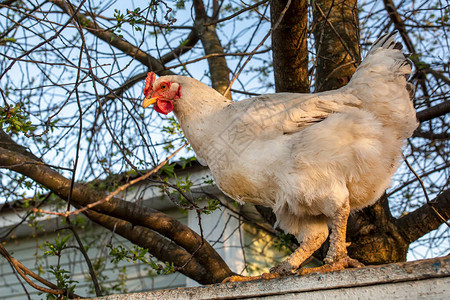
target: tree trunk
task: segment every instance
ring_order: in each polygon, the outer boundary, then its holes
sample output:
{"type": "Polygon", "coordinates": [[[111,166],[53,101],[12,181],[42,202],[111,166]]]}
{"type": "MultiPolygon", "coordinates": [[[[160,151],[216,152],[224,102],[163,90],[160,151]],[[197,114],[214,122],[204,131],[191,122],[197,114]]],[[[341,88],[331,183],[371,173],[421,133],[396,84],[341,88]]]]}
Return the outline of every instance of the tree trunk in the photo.
{"type": "MultiPolygon", "coordinates": [[[[308,65],[307,36],[307,0],[293,0],[277,28],[273,31],[272,36],[273,70],[274,69],[276,92],[309,92],[308,65]]],[[[286,6],[288,0],[275,0],[271,2],[271,18],[272,26],[279,18],[283,10],[286,6]]]]}
{"type": "MultiPolygon", "coordinates": [[[[316,92],[337,89],[347,84],[360,61],[359,32],[358,14],[356,0],[345,1],[315,0],[311,2],[313,7],[314,31],[316,54],[316,77],[315,88],[316,92]]],[[[405,261],[409,244],[399,233],[395,224],[396,219],[391,216],[387,198],[384,197],[374,205],[352,214],[348,220],[347,241],[352,243],[348,248],[349,256],[358,260],[365,264],[380,264],[405,261]]],[[[315,254],[321,257],[326,253],[327,243],[315,254]]]]}
{"type": "Polygon", "coordinates": [[[377,203],[351,215],[348,222],[347,242],[352,242],[347,249],[350,257],[354,258],[365,264],[383,264],[397,262],[406,261],[406,255],[408,250],[409,244],[399,232],[397,226],[395,225],[396,219],[391,216],[387,197],[384,195],[377,203]]]}
{"type": "Polygon", "coordinates": [[[316,51],[316,74],[315,91],[317,92],[336,89],[346,84],[354,73],[360,60],[359,33],[358,11],[357,9],[356,0],[313,0],[312,3],[313,12],[315,45],[316,51]]]}

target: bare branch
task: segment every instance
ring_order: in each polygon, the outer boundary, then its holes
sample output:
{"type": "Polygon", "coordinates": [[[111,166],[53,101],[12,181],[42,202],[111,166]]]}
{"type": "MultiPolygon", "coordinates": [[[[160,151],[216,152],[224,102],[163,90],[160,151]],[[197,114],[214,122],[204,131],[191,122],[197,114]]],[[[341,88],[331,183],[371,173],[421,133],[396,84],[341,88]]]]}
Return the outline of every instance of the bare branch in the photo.
{"type": "Polygon", "coordinates": [[[447,114],[450,113],[450,101],[446,101],[429,108],[417,112],[417,118],[419,122],[424,122],[447,114]]]}
{"type": "Polygon", "coordinates": [[[47,211],[40,209],[34,208],[33,211],[38,212],[66,217],[71,215],[75,215],[85,211],[89,209],[92,209],[101,204],[110,201],[114,197],[128,188],[133,185],[143,180],[144,180],[158,172],[168,161],[188,144],[185,144],[179,148],[170,155],[162,162],[157,166],[150,171],[143,175],[130,181],[130,182],[118,187],[115,191],[111,193],[107,196],[101,199],[91,203],[75,211],[67,211],[63,213],[53,212],[47,211]]]}
{"type": "MultiPolygon", "coordinates": [[[[195,45],[198,42],[199,38],[194,28],[185,40],[179,46],[168,53],[162,56],[159,60],[163,65],[175,59],[192,49],[195,45]]],[[[112,91],[103,97],[109,99],[114,99],[121,96],[125,91],[129,89],[136,84],[143,81],[146,78],[148,71],[141,73],[134,76],[125,81],[120,87],[116,88],[112,91]]],[[[174,66],[169,67],[174,69],[174,66]]]]}
{"type": "Polygon", "coordinates": [[[394,24],[395,28],[397,29],[401,36],[407,48],[410,53],[416,53],[412,42],[407,32],[403,21],[402,18],[398,12],[395,5],[392,0],[383,0],[386,10],[388,13],[391,20],[394,24]]]}
{"type": "Polygon", "coordinates": [[[183,54],[187,52],[193,48],[198,41],[199,37],[196,30],[194,28],[189,34],[187,38],[176,48],[174,49],[170,52],[164,55],[160,58],[161,64],[165,64],[173,60],[178,58],[183,54]]]}
{"type": "Polygon", "coordinates": [[[69,228],[73,234],[79,246],[79,250],[80,250],[88,267],[89,273],[95,290],[96,296],[100,297],[102,294],[95,270],[85,248],[79,235],[78,234],[77,230],[75,228],[72,224],[69,217],[66,220],[69,226],[69,228]]]}
{"type": "Polygon", "coordinates": [[[450,227],[450,224],[446,221],[446,217],[445,219],[434,206],[435,205],[431,202],[429,198],[428,193],[422,180],[420,177],[415,171],[404,156],[403,157],[403,158],[406,164],[410,170],[416,177],[419,182],[422,189],[423,190],[426,201],[427,205],[428,204],[439,219],[448,226],[450,227]]]}
{"type": "Polygon", "coordinates": [[[425,204],[416,210],[406,215],[399,218],[395,223],[398,230],[405,239],[406,241],[410,243],[418,239],[429,232],[438,228],[442,224],[442,220],[437,216],[433,209],[433,206],[446,220],[450,220],[450,189],[447,189],[430,202],[432,205],[425,204]]]}
{"type": "Polygon", "coordinates": [[[6,7],[10,6],[11,4],[17,1],[18,0],[5,0],[0,3],[0,4],[3,8],[3,6],[6,7]]]}
{"type": "MultiPolygon", "coordinates": [[[[99,27],[98,25],[91,21],[88,17],[81,13],[77,13],[76,15],[83,27],[85,29],[105,42],[111,45],[132,57],[146,66],[151,70],[161,76],[164,75],[173,75],[174,73],[169,70],[165,70],[164,66],[156,59],[152,56],[144,52],[135,46],[126,41],[112,32],[99,27]]],[[[66,2],[59,0],[51,0],[51,2],[58,6],[61,9],[70,16],[74,17],[73,16],[74,13],[72,7],[69,7],[66,2]]]]}
{"type": "Polygon", "coordinates": [[[211,283],[211,275],[201,264],[196,257],[193,257],[191,253],[160,235],[142,226],[136,226],[129,222],[90,210],[84,212],[92,221],[120,235],[135,244],[139,245],[144,248],[148,249],[151,254],[161,261],[172,262],[176,267],[178,271],[202,284],[211,283]]]}
{"type": "Polygon", "coordinates": [[[444,82],[448,85],[450,85],[450,79],[444,75],[445,74],[441,71],[437,71],[431,68],[431,67],[427,67],[423,69],[426,72],[431,74],[436,77],[435,78],[439,79],[444,82]]]}
{"type": "Polygon", "coordinates": [[[224,93],[225,94],[229,93],[234,82],[239,76],[244,69],[247,64],[251,60],[253,56],[257,51],[272,34],[274,30],[278,29],[277,28],[280,24],[283,19],[286,12],[289,8],[292,0],[287,0],[285,5],[281,11],[280,10],[279,15],[276,21],[272,24],[272,28],[269,31],[256,47],[254,49],[246,60],[242,65],[239,70],[235,73],[227,88],[224,93]]]}
{"type": "MultiPolygon", "coordinates": [[[[96,208],[97,211],[131,223],[135,225],[139,225],[151,229],[168,238],[184,248],[191,253],[196,253],[197,258],[208,271],[211,277],[209,283],[219,282],[230,275],[231,271],[223,260],[211,246],[195,232],[175,219],[159,211],[115,198],[111,198],[110,201],[99,204],[96,208]]],[[[48,167],[43,165],[27,164],[21,164],[31,159],[21,154],[15,153],[6,149],[0,148],[0,167],[4,167],[17,166],[11,169],[24,175],[41,184],[52,191],[63,199],[67,199],[70,189],[70,180],[48,167]]],[[[82,206],[88,205],[104,198],[104,194],[89,188],[85,185],[75,184],[73,189],[72,198],[73,203],[82,206]]],[[[191,277],[197,277],[194,273],[191,277]]]]}
{"type": "Polygon", "coordinates": [[[450,139],[450,133],[444,132],[440,133],[426,132],[420,130],[420,128],[419,128],[414,132],[413,137],[419,137],[431,140],[446,140],[450,139]]]}
{"type": "Polygon", "coordinates": [[[270,0],[264,0],[244,8],[235,13],[231,14],[231,15],[218,20],[212,21],[210,21],[204,24],[206,26],[213,25],[232,19],[237,16],[245,12],[253,9],[268,2],[270,0]]]}

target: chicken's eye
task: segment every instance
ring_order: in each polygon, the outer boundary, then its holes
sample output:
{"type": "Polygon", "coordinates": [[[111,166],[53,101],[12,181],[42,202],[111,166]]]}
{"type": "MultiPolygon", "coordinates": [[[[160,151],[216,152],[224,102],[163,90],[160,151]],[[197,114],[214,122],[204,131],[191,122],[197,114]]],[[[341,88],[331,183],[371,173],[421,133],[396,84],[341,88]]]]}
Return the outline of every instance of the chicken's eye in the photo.
{"type": "Polygon", "coordinates": [[[160,90],[163,91],[167,90],[168,88],[168,84],[166,83],[162,83],[160,86],[160,90]]]}

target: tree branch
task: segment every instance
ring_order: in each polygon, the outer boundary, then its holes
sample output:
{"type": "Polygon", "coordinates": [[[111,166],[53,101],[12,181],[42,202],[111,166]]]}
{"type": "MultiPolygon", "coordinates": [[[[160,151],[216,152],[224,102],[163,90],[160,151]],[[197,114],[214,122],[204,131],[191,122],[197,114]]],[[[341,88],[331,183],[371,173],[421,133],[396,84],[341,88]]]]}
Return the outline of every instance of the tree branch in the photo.
{"type": "Polygon", "coordinates": [[[211,21],[205,24],[207,26],[220,23],[234,18],[239,15],[249,10],[251,10],[255,8],[268,2],[270,0],[263,0],[261,1],[256,3],[252,5],[250,5],[246,7],[241,10],[237,11],[237,12],[230,15],[221,19],[213,21],[211,21]]]}
{"type": "Polygon", "coordinates": [[[1,7],[0,8],[3,7],[7,7],[14,3],[15,2],[19,0],[5,0],[0,3],[1,7]]]}
{"type": "MultiPolygon", "coordinates": [[[[385,8],[388,14],[390,19],[394,25],[395,29],[399,32],[410,54],[417,54],[413,43],[411,40],[405,27],[405,24],[394,3],[392,0],[383,0],[385,8]]],[[[428,96],[429,94],[426,83],[426,72],[430,72],[423,69],[418,65],[419,61],[418,56],[412,55],[414,56],[409,57],[414,64],[417,70],[416,74],[414,75],[417,79],[422,89],[424,95],[428,96]]]]}
{"type": "MultiPolygon", "coordinates": [[[[424,204],[423,206],[408,214],[399,218],[395,223],[399,232],[405,239],[409,243],[413,242],[429,232],[438,228],[442,224],[442,220],[438,217],[431,206],[432,205],[424,204]]],[[[448,221],[450,218],[450,189],[447,189],[436,197],[431,203],[434,208],[448,221]]]]}
{"type": "Polygon", "coordinates": [[[427,67],[423,69],[426,72],[432,74],[435,78],[440,80],[444,82],[445,84],[450,85],[450,79],[444,75],[445,74],[441,71],[438,71],[434,70],[430,67],[427,67]]]}
{"type": "Polygon", "coordinates": [[[0,147],[23,155],[26,156],[32,160],[38,161],[42,161],[24,147],[14,142],[11,137],[7,134],[0,128],[0,147]]]}
{"type": "Polygon", "coordinates": [[[134,226],[132,223],[112,217],[88,209],[85,214],[94,222],[120,235],[133,243],[149,250],[149,252],[159,260],[172,262],[176,267],[177,271],[193,279],[202,284],[211,283],[210,276],[208,272],[195,257],[184,249],[176,244],[171,242],[162,236],[142,226],[134,226]]]}
{"type": "Polygon", "coordinates": [[[450,113],[450,101],[447,101],[423,110],[417,112],[417,118],[419,122],[424,122],[444,115],[450,113]]]}
{"type": "Polygon", "coordinates": [[[145,80],[147,76],[148,72],[146,71],[139,74],[133,76],[128,79],[120,86],[114,89],[104,96],[102,97],[108,100],[113,100],[123,95],[125,91],[129,89],[136,84],[145,80]]]}
{"type": "Polygon", "coordinates": [[[413,137],[419,137],[431,140],[446,140],[450,139],[450,133],[446,132],[436,133],[428,131],[428,132],[421,131],[419,127],[418,130],[417,128],[413,134],[413,137]]]}
{"type": "Polygon", "coordinates": [[[160,58],[161,64],[165,64],[173,60],[178,58],[183,54],[187,52],[192,49],[199,40],[199,37],[195,28],[189,33],[189,34],[187,38],[177,47],[170,52],[164,55],[160,58]]]}
{"type": "Polygon", "coordinates": [[[90,259],[88,255],[85,247],[76,229],[72,224],[69,216],[66,219],[69,228],[73,234],[77,242],[79,247],[78,247],[84,258],[88,267],[89,273],[91,277],[96,295],[98,297],[102,296],[102,294],[100,286],[98,282],[97,275],[90,259]]]}
{"type": "Polygon", "coordinates": [[[416,53],[412,42],[409,36],[405,27],[405,25],[400,15],[397,10],[395,5],[392,0],[383,0],[385,7],[386,11],[387,11],[390,18],[394,25],[394,26],[400,34],[408,50],[411,54],[416,53]]]}
{"type": "MultiPolygon", "coordinates": [[[[216,283],[221,281],[232,274],[230,269],[209,243],[188,227],[182,224],[177,220],[163,213],[148,207],[139,206],[134,203],[121,200],[117,198],[112,198],[108,202],[102,203],[95,207],[95,211],[132,223],[130,224],[142,226],[155,231],[171,240],[195,256],[207,271],[209,275],[209,281],[204,283],[216,283]]],[[[22,174],[39,183],[47,188],[66,201],[70,190],[70,180],[64,177],[55,171],[45,165],[30,163],[30,158],[21,154],[13,152],[4,148],[0,148],[0,167],[7,168],[22,174]]],[[[85,206],[100,200],[106,196],[106,195],[81,184],[74,184],[73,191],[71,197],[71,201],[81,206],[85,206]]],[[[189,277],[196,278],[198,275],[190,273],[189,277]]]]}
{"type": "MultiPolygon", "coordinates": [[[[168,53],[164,55],[159,59],[163,65],[173,60],[178,58],[178,57],[192,49],[198,41],[199,38],[194,28],[190,33],[184,42],[183,42],[177,47],[168,53]]],[[[128,79],[120,86],[116,88],[106,95],[104,97],[107,99],[115,99],[121,96],[125,91],[129,89],[137,83],[144,81],[146,77],[148,72],[146,71],[136,75],[128,79]]]]}

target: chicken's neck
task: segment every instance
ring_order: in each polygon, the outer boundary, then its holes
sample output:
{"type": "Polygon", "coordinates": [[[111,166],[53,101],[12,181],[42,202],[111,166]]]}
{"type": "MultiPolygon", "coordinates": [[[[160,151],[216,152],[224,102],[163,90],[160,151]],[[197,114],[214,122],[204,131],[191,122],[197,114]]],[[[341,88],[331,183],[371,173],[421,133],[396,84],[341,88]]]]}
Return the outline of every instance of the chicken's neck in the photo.
{"type": "Polygon", "coordinates": [[[177,118],[185,136],[198,156],[206,157],[205,146],[214,142],[214,138],[217,136],[221,121],[220,122],[221,111],[233,102],[214,91],[216,93],[209,93],[200,91],[199,93],[194,93],[183,97],[174,103],[174,113],[177,118]]]}
{"type": "Polygon", "coordinates": [[[191,99],[182,98],[174,102],[174,112],[178,120],[182,123],[196,121],[194,120],[209,118],[210,116],[215,114],[231,103],[231,100],[224,97],[219,94],[218,96],[209,98],[204,98],[200,95],[190,98],[191,99]]]}

